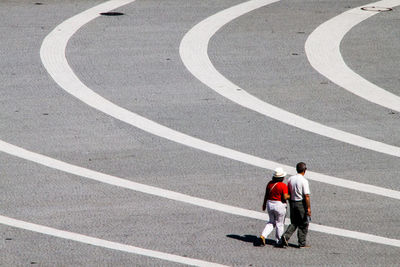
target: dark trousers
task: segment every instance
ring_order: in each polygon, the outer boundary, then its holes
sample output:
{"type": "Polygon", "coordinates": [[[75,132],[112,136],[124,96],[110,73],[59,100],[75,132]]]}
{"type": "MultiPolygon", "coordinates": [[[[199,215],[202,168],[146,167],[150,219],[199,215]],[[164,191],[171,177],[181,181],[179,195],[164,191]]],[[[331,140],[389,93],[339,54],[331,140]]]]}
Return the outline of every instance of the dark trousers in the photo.
{"type": "Polygon", "coordinates": [[[307,220],[306,207],[304,201],[290,201],[290,215],[291,223],[283,235],[286,239],[287,240],[289,240],[293,233],[298,229],[297,233],[299,246],[305,246],[306,244],[306,236],[308,232],[308,228],[309,224],[307,220]]]}

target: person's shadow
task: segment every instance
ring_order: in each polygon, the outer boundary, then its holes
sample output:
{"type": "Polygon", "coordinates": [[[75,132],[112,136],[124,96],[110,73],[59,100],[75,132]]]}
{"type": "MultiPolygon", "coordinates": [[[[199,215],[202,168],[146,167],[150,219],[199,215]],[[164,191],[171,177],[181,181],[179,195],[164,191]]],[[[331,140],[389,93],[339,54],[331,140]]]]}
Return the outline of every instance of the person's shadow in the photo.
{"type": "MultiPolygon", "coordinates": [[[[252,235],[246,235],[242,236],[233,234],[228,234],[227,237],[245,242],[252,243],[253,243],[254,246],[262,246],[262,242],[260,238],[256,236],[252,235]]],[[[266,239],[266,245],[270,245],[274,246],[276,243],[275,241],[270,239],[266,239]]]]}

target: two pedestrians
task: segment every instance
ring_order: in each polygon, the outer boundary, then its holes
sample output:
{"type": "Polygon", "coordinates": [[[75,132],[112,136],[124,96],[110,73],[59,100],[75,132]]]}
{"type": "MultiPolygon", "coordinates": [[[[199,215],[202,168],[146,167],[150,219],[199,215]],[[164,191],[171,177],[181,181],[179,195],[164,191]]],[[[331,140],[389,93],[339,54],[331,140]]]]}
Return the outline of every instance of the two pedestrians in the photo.
{"type": "Polygon", "coordinates": [[[294,232],[298,229],[298,240],[299,248],[309,247],[306,243],[306,238],[308,231],[309,222],[311,219],[310,192],[309,184],[307,180],[304,176],[307,169],[305,162],[301,162],[296,165],[297,174],[288,178],[288,186],[282,182],[286,174],[282,168],[277,168],[274,173],[272,180],[267,185],[263,206],[264,211],[267,202],[268,206],[269,221],[266,226],[260,237],[263,244],[265,245],[265,239],[272,231],[275,226],[276,228],[276,240],[277,246],[282,247],[288,246],[288,241],[294,232]],[[290,207],[290,215],[291,223],[285,232],[283,233],[285,214],[286,216],[286,200],[289,199],[290,207]]]}

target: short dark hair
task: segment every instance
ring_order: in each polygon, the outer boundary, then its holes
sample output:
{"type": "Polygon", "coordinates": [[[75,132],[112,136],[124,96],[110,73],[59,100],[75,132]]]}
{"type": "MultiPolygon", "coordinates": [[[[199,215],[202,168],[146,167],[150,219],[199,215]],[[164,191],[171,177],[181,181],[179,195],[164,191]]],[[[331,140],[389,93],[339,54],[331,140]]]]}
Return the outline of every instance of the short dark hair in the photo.
{"type": "Polygon", "coordinates": [[[296,165],[296,169],[297,173],[302,173],[307,170],[306,164],[304,162],[300,162],[296,165]]]}

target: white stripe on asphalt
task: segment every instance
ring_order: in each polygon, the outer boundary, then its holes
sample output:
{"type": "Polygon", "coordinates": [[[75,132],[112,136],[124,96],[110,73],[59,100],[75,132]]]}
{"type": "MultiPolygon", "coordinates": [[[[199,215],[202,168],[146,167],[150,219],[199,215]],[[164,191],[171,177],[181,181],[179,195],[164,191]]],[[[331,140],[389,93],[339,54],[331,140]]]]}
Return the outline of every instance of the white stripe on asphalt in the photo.
{"type": "MultiPolygon", "coordinates": [[[[217,202],[195,197],[172,191],[134,182],[132,181],[109,175],[81,167],[67,163],[39,154],[29,151],[7,143],[0,140],[0,150],[11,155],[40,164],[44,166],[89,179],[119,187],[128,189],[139,192],[173,200],[217,211],[239,216],[266,221],[269,219],[268,215],[265,213],[228,205],[217,202]]],[[[333,227],[314,224],[310,224],[310,230],[345,237],[356,239],[392,246],[400,247],[400,240],[392,239],[364,233],[347,230],[333,227]]],[[[289,224],[288,219],[285,224],[289,224]]]]}
{"type": "MultiPolygon", "coordinates": [[[[342,57],[340,50],[340,44],[346,33],[350,31],[353,27],[374,15],[380,13],[375,11],[367,11],[361,10],[361,7],[357,7],[341,14],[333,18],[322,24],[313,31],[308,38],[305,45],[305,50],[309,61],[314,68],[316,70],[333,82],[356,95],[361,97],[369,101],[392,110],[400,112],[400,97],[387,91],[368,81],[356,73],[347,66],[342,57]]],[[[389,7],[391,8],[400,5],[400,0],[386,0],[364,5],[367,6],[389,7]]]]}
{"type": "Polygon", "coordinates": [[[214,263],[191,258],[184,257],[172,254],[155,251],[115,242],[109,241],[80,234],[61,230],[45,226],[14,219],[9,217],[1,216],[0,214],[0,223],[6,225],[39,233],[47,235],[74,241],[87,244],[105,248],[110,249],[131,253],[173,262],[183,264],[194,266],[226,266],[214,263]]]}
{"type": "Polygon", "coordinates": [[[264,220],[268,219],[267,215],[263,213],[248,210],[226,205],[216,202],[190,196],[176,192],[134,182],[124,179],[88,169],[74,165],[58,160],[36,153],[27,150],[10,144],[0,140],[0,150],[8,154],[54,169],[78,176],[83,177],[100,182],[128,189],[165,198],[182,202],[206,208],[224,212],[232,214],[264,220]]]}
{"type": "MultiPolygon", "coordinates": [[[[145,131],[172,141],[213,154],[255,166],[268,169],[274,169],[277,167],[282,167],[288,170],[292,173],[295,173],[295,168],[237,151],[202,140],[171,129],[118,106],[99,95],[82,83],[70,67],[65,56],[65,51],[68,41],[77,30],[85,24],[97,17],[100,12],[106,12],[111,8],[105,5],[100,5],[106,7],[100,8],[98,6],[81,13],[63,22],[47,35],[42,44],[40,54],[43,63],[47,71],[59,86],[88,105],[113,117],[145,131]]],[[[376,194],[397,199],[400,199],[400,192],[393,190],[371,185],[356,182],[312,172],[308,172],[308,178],[320,182],[364,192],[376,194]]],[[[130,2],[128,1],[117,1],[120,2],[130,2]]]]}
{"type": "MultiPolygon", "coordinates": [[[[269,161],[220,146],[186,135],[168,128],[131,112],[116,105],[100,96],[82,83],[70,67],[65,56],[65,51],[68,41],[79,28],[98,16],[99,12],[105,12],[118,7],[109,3],[115,2],[111,1],[79,14],[67,20],[55,28],[45,39],[42,45],[40,53],[43,64],[54,80],[65,90],[90,106],[125,122],[155,135],[204,151],[264,168],[273,169],[281,164],[269,161]]],[[[266,214],[234,207],[210,201],[188,196],[178,193],[136,183],[96,172],[53,159],[1,142],[1,146],[6,153],[31,160],[50,167],[99,181],[123,187],[188,203],[192,202],[196,205],[223,211],[228,213],[266,220],[266,214]]],[[[400,199],[400,192],[392,190],[345,180],[339,178],[308,172],[309,178],[323,182],[360,191],[372,193],[394,198],[400,199]]],[[[355,238],[388,245],[398,244],[396,240],[379,237],[367,234],[352,232],[355,238]]],[[[312,229],[316,231],[329,231],[333,234],[335,228],[327,227],[323,229],[319,226],[313,224],[312,229]]],[[[335,234],[342,236],[343,229],[337,229],[335,234]]],[[[282,166],[293,173],[294,169],[288,166],[282,166]]],[[[115,1],[121,3],[127,3],[133,1],[115,1]]]]}
{"type": "MultiPolygon", "coordinates": [[[[373,140],[343,131],[312,121],[269,104],[253,96],[226,78],[216,70],[208,55],[208,44],[212,36],[221,28],[226,24],[238,17],[257,8],[276,2],[278,0],[254,0],[237,5],[222,11],[202,21],[193,27],[183,38],[180,45],[180,53],[182,61],[187,68],[196,78],[215,91],[226,98],[240,105],[264,115],[292,126],[336,140],[360,147],[390,155],[400,157],[400,147],[394,146],[373,140]]],[[[321,45],[316,42],[313,48],[323,50],[321,45]]],[[[326,68],[330,68],[331,62],[326,60],[326,68]]],[[[326,35],[331,34],[327,30],[326,35]]],[[[396,108],[400,108],[399,103],[396,108]]],[[[319,51],[321,54],[326,53],[319,51]]]]}

